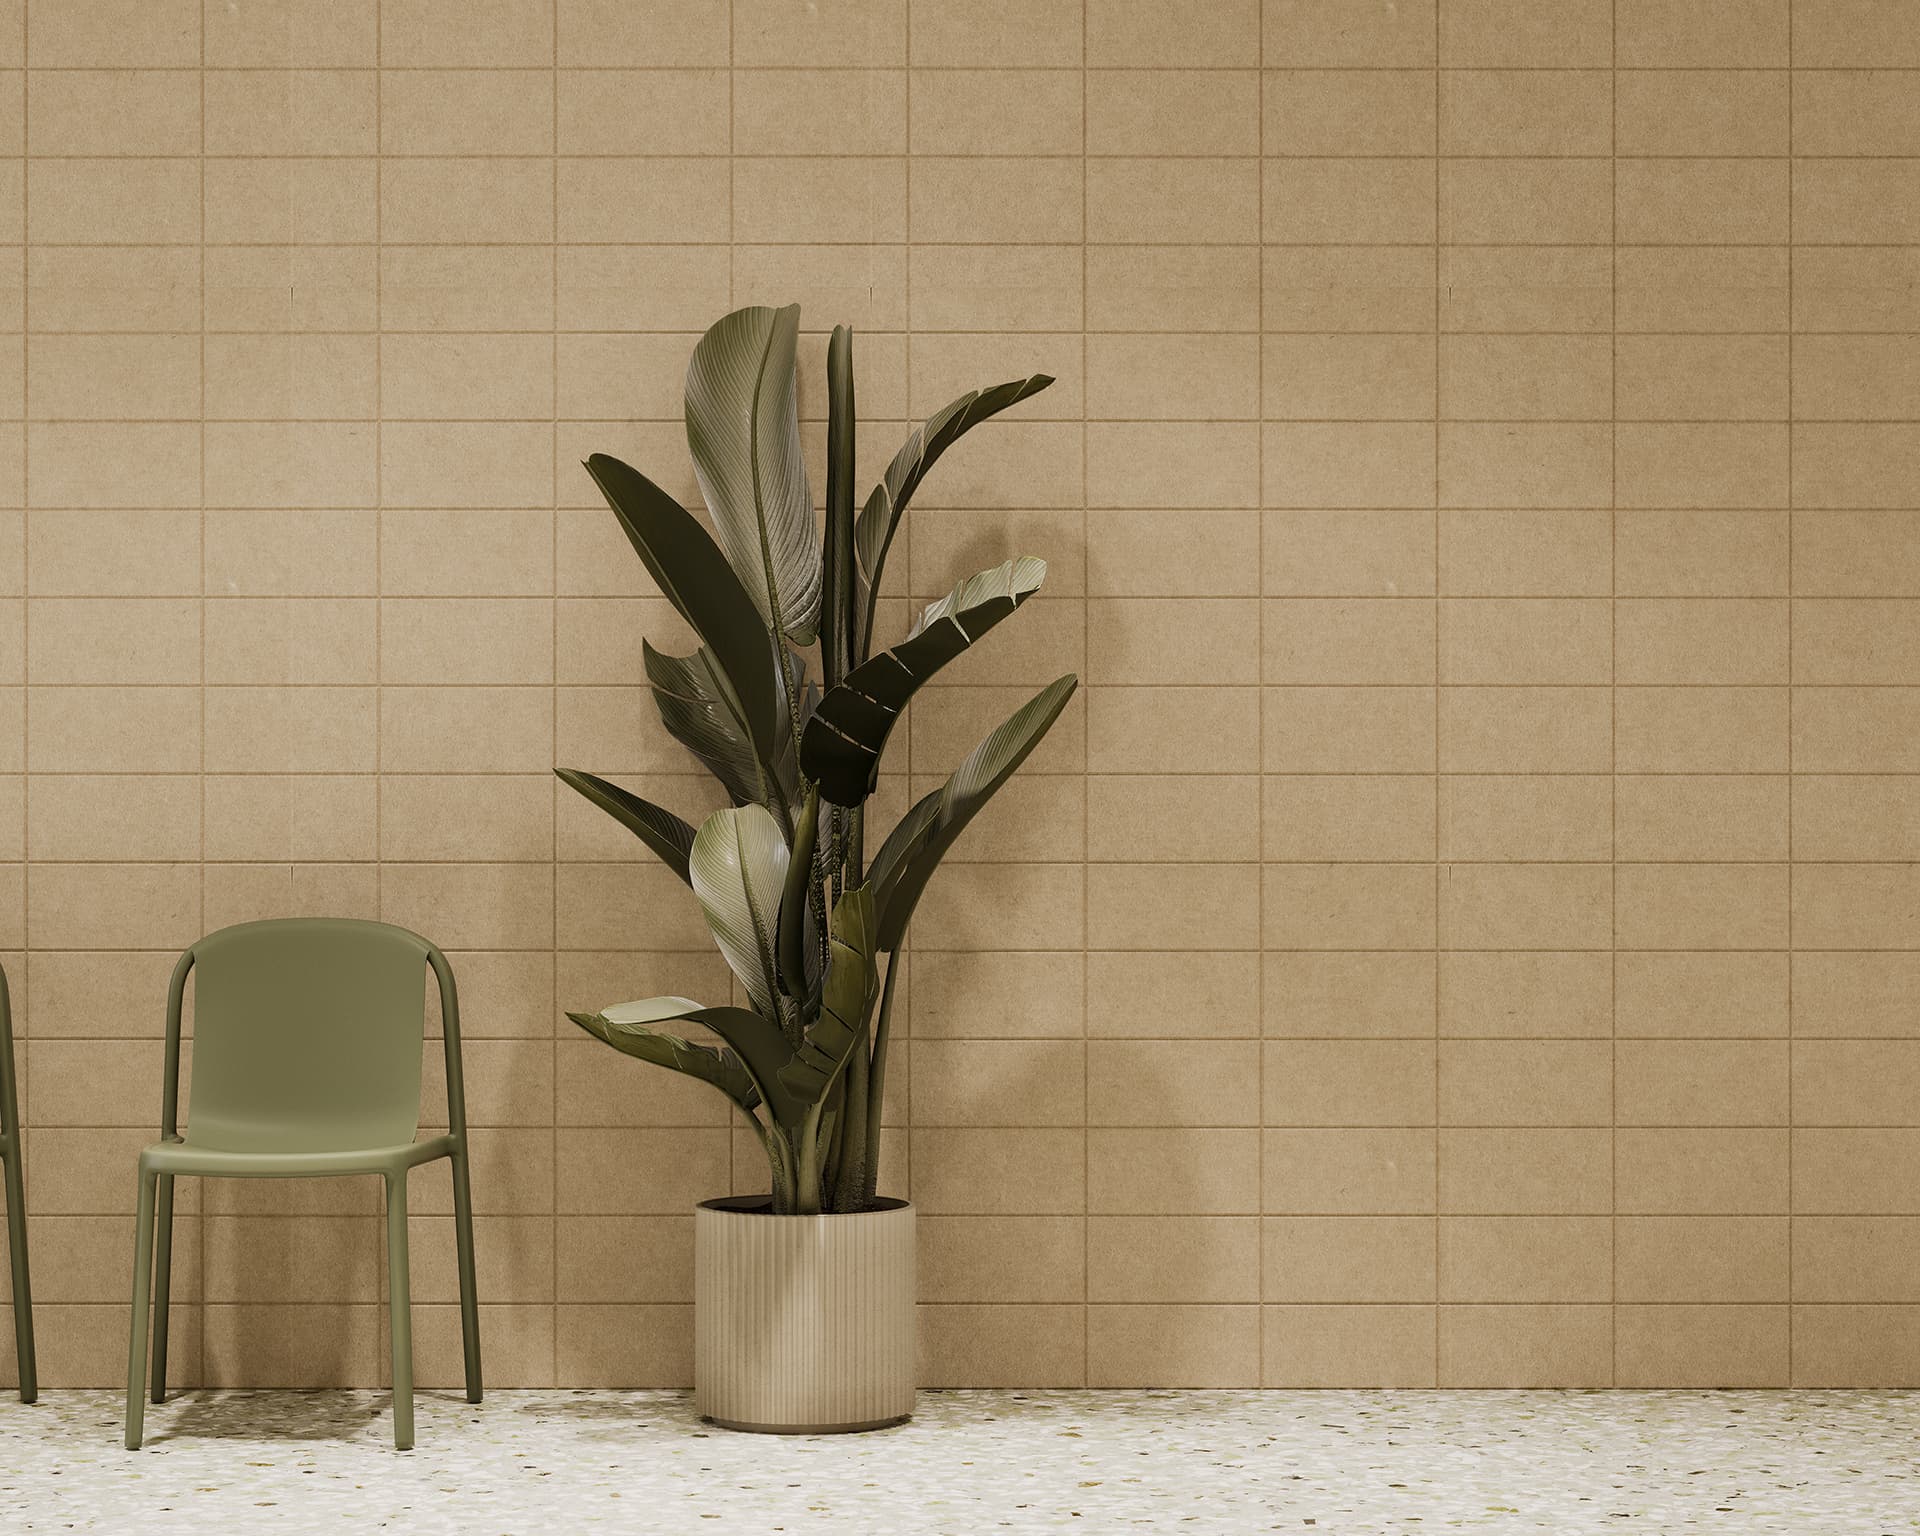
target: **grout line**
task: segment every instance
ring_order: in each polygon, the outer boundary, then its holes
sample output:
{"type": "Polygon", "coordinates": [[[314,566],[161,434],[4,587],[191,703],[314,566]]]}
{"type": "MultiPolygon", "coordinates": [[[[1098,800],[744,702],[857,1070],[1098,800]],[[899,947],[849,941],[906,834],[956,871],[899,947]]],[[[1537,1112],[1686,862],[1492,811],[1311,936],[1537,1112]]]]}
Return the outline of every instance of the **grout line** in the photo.
{"type": "MultiPolygon", "coordinates": [[[[171,165],[201,159],[215,164],[248,165],[264,162],[362,163],[378,159],[421,165],[481,161],[523,165],[552,158],[574,163],[643,161],[671,165],[727,159],[727,151],[713,149],[639,155],[622,151],[496,151],[484,152],[452,150],[254,154],[243,152],[190,153],[42,152],[32,158],[55,164],[129,163],[171,165]]],[[[1417,164],[1431,156],[1404,152],[1344,152],[1309,148],[1295,150],[1162,152],[1119,151],[1002,153],[997,151],[951,152],[923,157],[942,164],[1004,163],[1069,165],[1080,160],[1113,165],[1160,164],[1245,165],[1253,161],[1417,164]]],[[[1509,163],[1532,166],[1597,165],[1615,157],[1597,152],[1454,152],[1439,156],[1443,164],[1509,163]]],[[[875,163],[905,160],[905,152],[849,153],[830,151],[740,152],[737,159],[759,165],[833,161],[875,163]]],[[[1617,157],[1626,163],[1706,165],[1761,163],[1781,160],[1779,153],[1692,154],[1673,152],[1645,152],[1617,157]]],[[[1803,157],[1829,164],[1892,164],[1904,167],[1916,157],[1901,153],[1850,151],[1803,157]]]]}
{"type": "MultiPolygon", "coordinates": [[[[1088,795],[1081,796],[1081,856],[1080,917],[1082,953],[1080,961],[1081,1001],[1081,1233],[1082,1241],[1081,1386],[1093,1381],[1092,1336],[1091,1170],[1092,1166],[1091,1093],[1085,1042],[1091,1038],[1090,960],[1091,815],[1088,795]]],[[[1080,275],[1081,497],[1081,647],[1087,666],[1091,670],[1091,606],[1085,595],[1090,589],[1090,527],[1088,375],[1089,217],[1088,31],[1090,0],[1081,0],[1080,9],[1080,275]]],[[[1083,728],[1083,770],[1090,765],[1090,742],[1083,728]]]]}
{"type": "MultiPolygon", "coordinates": [[[[208,620],[206,566],[207,532],[206,368],[207,294],[206,81],[206,39],[203,7],[195,19],[199,29],[200,72],[197,78],[200,162],[199,173],[199,246],[198,261],[199,293],[198,386],[201,421],[198,434],[198,549],[200,577],[199,654],[199,819],[199,838],[198,927],[205,932],[207,913],[207,753],[205,728],[208,666],[208,620]]],[[[198,1382],[207,1380],[206,1278],[209,1273],[205,1222],[197,1225],[199,1312],[198,1382]]]]}
{"type": "MultiPolygon", "coordinates": [[[[1431,73],[1487,75],[1510,74],[1541,76],[1606,74],[1610,65],[1399,64],[1332,65],[1289,62],[1267,72],[1282,75],[1398,74],[1422,77],[1431,73]]],[[[715,74],[730,67],[731,55],[698,63],[596,65],[570,62],[562,70],[625,75],[674,74],[715,74]]],[[[755,62],[731,64],[740,73],[900,74],[903,65],[838,62],[832,64],[755,62]]],[[[1056,64],[937,64],[916,61],[910,66],[921,73],[1073,75],[1076,67],[1056,64]]],[[[1175,65],[1083,65],[1084,72],[1097,75],[1186,74],[1252,74],[1253,67],[1242,64],[1213,65],[1194,63],[1175,65]]],[[[1783,65],[1692,64],[1669,65],[1638,61],[1619,70],[1631,74],[1785,74],[1783,65]]],[[[212,75],[304,73],[326,66],[330,73],[365,74],[373,71],[367,66],[251,63],[207,65],[212,75]]],[[[199,66],[146,63],[134,67],[107,65],[34,65],[31,72],[44,75],[97,73],[158,74],[194,72],[199,66]]],[[[526,74],[539,72],[537,65],[436,63],[392,68],[394,74],[526,74]]],[[[1896,76],[1920,76],[1920,64],[1876,63],[1870,66],[1872,73],[1896,76]]],[[[1814,75],[1843,76],[1860,73],[1862,65],[1808,65],[1801,72],[1814,75]]]]}
{"type": "Polygon", "coordinates": [[[1609,261],[1610,345],[1610,414],[1614,423],[1609,434],[1609,597],[1610,673],[1616,685],[1609,700],[1609,853],[1614,862],[1609,877],[1610,946],[1614,954],[1608,967],[1610,1041],[1609,1054],[1609,1186],[1612,1211],[1609,1229],[1609,1343],[1610,1385],[1619,1385],[1619,1334],[1616,1308],[1619,1300],[1618,1172],[1618,1085],[1619,827],[1618,681],[1619,677],[1619,310],[1618,289],[1619,179],[1618,146],[1619,124],[1618,0],[1610,0],[1609,141],[1614,158],[1610,178],[1610,229],[1615,249],[1609,261]]]}
{"type": "MultiPolygon", "coordinates": [[[[1430,251],[1433,238],[1399,240],[1268,240],[1222,239],[1175,242],[1141,239],[1108,239],[1099,243],[1121,249],[1260,250],[1264,247],[1325,253],[1352,250],[1430,251]]],[[[1779,252],[1780,240],[1638,241],[1621,242],[1621,250],[1699,253],[1715,251],[1779,252]]],[[[394,250],[501,249],[527,251],[549,249],[550,241],[543,239],[498,239],[384,240],[381,247],[394,250]]],[[[1615,248],[1603,241],[1455,240],[1446,242],[1454,250],[1568,250],[1602,252],[1615,248]]],[[[946,240],[923,241],[921,249],[954,250],[1078,250],[1078,242],[1055,240],[946,240]]],[[[198,242],[177,240],[124,241],[55,239],[42,242],[46,248],[96,250],[194,250],[198,242]]],[[[738,242],[739,250],[859,250],[874,243],[848,240],[757,239],[738,242]]],[[[1800,247],[1828,251],[1911,251],[1914,242],[1885,240],[1800,240],[1800,247]]],[[[209,241],[210,250],[284,250],[287,240],[209,241]]],[[[300,248],[316,250],[373,250],[374,240],[305,240],[300,248]]],[[[713,251],[722,243],[711,240],[662,240],[648,243],[664,251],[713,251]]],[[[561,250],[630,249],[631,242],[604,240],[569,240],[560,242],[561,250]]],[[[1678,334],[1720,335],[1716,332],[1687,332],[1678,334]]],[[[1877,330],[1844,334],[1877,335],[1877,330]]]]}
{"type": "MultiPolygon", "coordinates": [[[[382,721],[385,698],[384,620],[386,611],[384,557],[384,512],[385,502],[384,435],[385,413],[383,339],[379,336],[384,320],[384,198],[385,156],[374,156],[374,247],[373,314],[375,330],[373,452],[374,494],[372,515],[375,601],[373,605],[374,659],[372,683],[374,891],[374,916],[384,918],[385,831],[382,721]]],[[[374,0],[374,143],[380,150],[384,127],[384,0],[374,0]]],[[[391,1328],[391,1296],[381,1264],[387,1238],[381,1230],[372,1248],[375,1294],[389,1303],[382,1317],[385,1328],[391,1328]]],[[[382,1348],[377,1380],[391,1388],[391,1351],[382,1348]]],[[[383,1180],[377,1211],[367,1219],[380,1222],[388,1205],[383,1180]]]]}
{"type": "Polygon", "coordinates": [[[1442,145],[1445,128],[1444,75],[1437,62],[1443,55],[1443,10],[1436,3],[1434,21],[1435,68],[1433,72],[1434,105],[1433,386],[1433,550],[1434,572],[1433,622],[1433,949],[1433,1076],[1434,1244],[1433,1385],[1443,1385],[1443,1342],[1438,1301],[1445,1234],[1441,1224],[1443,1150],[1439,1128],[1442,1121],[1441,1001],[1442,933],[1447,867],[1443,862],[1442,690],[1447,671],[1443,650],[1443,631],[1446,612],[1440,594],[1445,586],[1442,563],[1444,489],[1442,463],[1443,423],[1447,392],[1442,371],[1445,285],[1443,268],[1445,228],[1442,145]]]}
{"type": "MultiPolygon", "coordinates": [[[[21,334],[21,494],[19,520],[21,532],[20,585],[22,673],[21,702],[22,761],[20,822],[21,852],[21,986],[13,989],[15,1051],[25,1060],[16,1060],[16,1125],[23,1178],[31,1185],[33,1170],[25,1155],[30,1140],[38,1154],[42,1138],[27,1133],[36,1116],[32,1092],[33,1021],[31,836],[32,776],[31,695],[24,685],[32,664],[31,544],[32,518],[30,511],[31,419],[30,361],[32,341],[31,310],[31,186],[28,131],[33,79],[24,66],[29,60],[28,11],[23,4],[20,17],[21,83],[21,334]]],[[[10,1265],[21,1262],[8,1248],[10,1265]]]]}
{"type": "MultiPolygon", "coordinates": [[[[1103,325],[1086,327],[1089,333],[1106,336],[1232,338],[1255,340],[1267,335],[1333,339],[1396,338],[1425,341],[1433,331],[1388,327],[1288,327],[1269,325],[1264,329],[1224,326],[1195,331],[1103,325]]],[[[1849,341],[1920,338],[1920,327],[1887,327],[1870,330],[1832,330],[1801,326],[1792,328],[1734,328],[1703,330],[1680,330],[1646,327],[1622,330],[1617,334],[1636,339],[1663,339],[1707,345],[1738,339],[1785,339],[1788,335],[1849,341]]],[[[346,328],[296,332],[235,326],[209,327],[208,334],[222,337],[282,338],[290,334],[330,339],[385,336],[422,339],[479,337],[540,339],[549,333],[543,328],[501,327],[464,329],[388,327],[382,330],[346,328]]],[[[1583,338],[1598,344],[1610,338],[1607,329],[1532,328],[1515,330],[1449,326],[1442,335],[1497,340],[1583,338]]],[[[180,334],[179,328],[130,326],[93,328],[59,325],[27,328],[30,334],[70,338],[130,337],[163,338],[180,334]]],[[[686,327],[610,329],[603,327],[556,327],[553,334],[566,337],[599,338],[671,337],[693,343],[702,333],[686,327]]],[[[1002,338],[1012,336],[1061,337],[1059,329],[1010,327],[1000,330],[918,327],[918,334],[1002,338]]],[[[49,251],[81,251],[101,249],[165,250],[199,250],[191,246],[123,246],[61,245],[42,242],[39,248],[49,251]]],[[[1196,420],[1201,422],[1262,419],[1211,415],[1197,418],[1161,417],[1136,419],[1168,421],[1196,420]]],[[[868,336],[906,340],[905,329],[873,328],[868,336]]],[[[676,423],[674,418],[633,417],[633,421],[658,425],[676,423]]],[[[270,422],[323,420],[304,414],[298,417],[256,419],[270,422]]],[[[824,338],[828,333],[801,327],[802,337],[824,338]]],[[[434,246],[415,249],[449,250],[488,247],[434,246]]],[[[823,426],[825,418],[802,416],[802,422],[823,426]]],[[[1648,424],[1663,424],[1673,417],[1646,417],[1648,424]]],[[[168,419],[144,416],[132,419],[145,423],[168,419]]],[[[234,249],[259,247],[224,247],[212,242],[207,249],[234,249]]],[[[1034,422],[1080,419],[1033,417],[1034,422]]],[[[1319,250],[1340,250],[1354,247],[1316,246],[1319,250]]],[[[1711,251],[1717,247],[1688,247],[1697,252],[1711,251]]],[[[224,424],[246,418],[214,418],[224,424]]],[[[66,419],[85,422],[103,418],[87,417],[66,419]]],[[[525,250],[538,251],[547,247],[529,244],[525,250]]],[[[1785,415],[1757,420],[1785,421],[1785,415]]],[[[1736,418],[1702,418],[1706,421],[1724,421],[1736,418]]],[[[1873,421],[1912,419],[1875,417],[1873,421]]],[[[1831,418],[1802,418],[1813,423],[1831,418]]],[[[1391,249],[1395,247],[1358,247],[1362,249],[1391,249]]],[[[1389,418],[1365,417],[1369,422],[1389,418]]]]}
{"type": "MultiPolygon", "coordinates": [[[[548,776],[551,876],[550,920],[555,950],[551,996],[549,1062],[551,1109],[549,1252],[551,1295],[554,1305],[550,1344],[550,1383],[560,1384],[560,1333],[557,1308],[561,1295],[559,1276],[559,1157],[560,1091],[559,1021],[561,1017],[559,950],[559,808],[558,781],[548,776]]],[[[560,109],[559,36],[561,9],[556,4],[549,13],[552,53],[550,92],[552,100],[552,186],[554,250],[550,253],[552,320],[555,328],[550,343],[553,437],[557,449],[560,416],[559,247],[559,181],[560,109]]],[[[550,644],[555,660],[555,680],[550,690],[549,719],[552,723],[554,755],[558,751],[559,669],[560,489],[561,462],[557,451],[551,455],[554,478],[549,543],[550,644]]],[[[732,1127],[728,1127],[729,1193],[731,1189],[732,1127]]]]}
{"type": "Polygon", "coordinates": [[[1795,72],[1793,54],[1794,0],[1787,0],[1787,209],[1786,248],[1787,304],[1786,373],[1787,392],[1786,493],[1788,618],[1786,640],[1787,710],[1786,753],[1787,783],[1786,824],[1789,895],[1786,912],[1786,1011],[1788,1068],[1786,1084],[1786,1165],[1787,1187],[1786,1312],[1787,1386],[1794,1386],[1794,1342],[1795,1252],[1798,1245],[1794,1205],[1795,1108],[1794,1069],[1796,1025],[1794,994],[1796,933],[1791,885],[1795,864],[1794,777],[1795,700],[1798,690],[1791,686],[1795,668],[1794,630],[1796,581],[1794,447],[1797,386],[1793,331],[1794,315],[1795,72]]]}
{"type": "MultiPolygon", "coordinates": [[[[1255,1178],[1260,1224],[1256,1232],[1256,1299],[1264,1305],[1268,1292],[1265,1227],[1268,1193],[1266,1185],[1266,1052],[1261,1050],[1256,1057],[1256,1101],[1260,1123],[1255,1178]]],[[[1257,132],[1261,135],[1262,165],[1256,188],[1256,226],[1264,242],[1266,231],[1264,144],[1266,117],[1266,8],[1263,4],[1256,19],[1259,74],[1256,81],[1257,132]]],[[[1262,510],[1256,524],[1256,580],[1264,600],[1267,585],[1266,434],[1261,432],[1256,443],[1256,480],[1262,510]]],[[[1266,414],[1266,341],[1267,329],[1265,252],[1263,244],[1257,277],[1256,310],[1259,338],[1255,364],[1257,413],[1263,420],[1266,414]]],[[[1255,888],[1256,930],[1262,950],[1255,967],[1255,1019],[1264,1033],[1267,1007],[1265,878],[1263,869],[1255,888]]],[[[1257,766],[1260,771],[1260,798],[1255,807],[1259,820],[1260,852],[1265,855],[1265,824],[1267,707],[1264,695],[1253,700],[1256,713],[1257,766]]],[[[1263,1309],[1257,1339],[1259,1354],[1257,1379],[1263,1386],[1268,1381],[1266,1315],[1263,1309]]],[[[1258,611],[1256,638],[1262,684],[1266,668],[1266,606],[1263,600],[1258,611]]],[[[1093,778],[1090,761],[1086,766],[1089,781],[1093,778]]]]}
{"type": "MultiPolygon", "coordinates": [[[[905,20],[904,115],[905,119],[907,203],[904,212],[901,260],[903,291],[903,363],[906,394],[905,415],[909,423],[921,419],[913,381],[913,340],[917,328],[913,295],[912,199],[914,168],[912,91],[916,69],[912,62],[912,7],[909,3],[905,20]]],[[[913,1186],[914,1090],[918,1034],[914,1020],[915,991],[911,961],[915,948],[910,925],[889,965],[899,962],[908,966],[902,1016],[904,1040],[891,1042],[889,1049],[896,1060],[905,1062],[902,1116],[906,1162],[905,1195],[911,1203],[913,1186]]],[[[896,537],[900,539],[910,595],[913,586],[912,573],[913,519],[907,518],[896,537]]],[[[905,751],[910,786],[912,777],[916,731],[909,706],[907,713],[905,751]]]]}

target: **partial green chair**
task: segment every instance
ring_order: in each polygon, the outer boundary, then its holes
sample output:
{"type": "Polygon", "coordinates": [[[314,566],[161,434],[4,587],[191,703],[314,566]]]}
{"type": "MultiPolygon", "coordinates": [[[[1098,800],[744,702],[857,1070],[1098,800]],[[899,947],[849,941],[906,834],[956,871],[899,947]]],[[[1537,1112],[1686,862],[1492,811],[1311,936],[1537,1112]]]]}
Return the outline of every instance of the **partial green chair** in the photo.
{"type": "Polygon", "coordinates": [[[385,1180],[395,1446],[410,1450],[414,1439],[406,1178],[414,1167],[443,1157],[451,1159],[467,1400],[480,1402],[482,1388],[458,1011],[454,978],[442,951],[410,930],[366,920],[301,918],[242,923],[205,936],[182,955],[172,974],[167,1017],[161,1141],[141,1152],[126,1410],[126,1446],[141,1446],[150,1280],[153,1318],[152,1399],[161,1403],[165,1390],[173,1187],[175,1176],[270,1177],[378,1175],[385,1180]],[[448,1133],[417,1141],[425,1000],[423,964],[437,977],[445,1050],[448,1133]],[[189,972],[196,980],[189,1126],[183,1137],[177,1128],[182,1007],[189,972]]]}
{"type": "Polygon", "coordinates": [[[4,1164],[5,1194],[19,1393],[22,1401],[30,1404],[37,1398],[37,1374],[28,1261],[22,1163],[22,1132],[19,1118],[9,990],[4,971],[0,969],[0,1164],[4,1164]]]}

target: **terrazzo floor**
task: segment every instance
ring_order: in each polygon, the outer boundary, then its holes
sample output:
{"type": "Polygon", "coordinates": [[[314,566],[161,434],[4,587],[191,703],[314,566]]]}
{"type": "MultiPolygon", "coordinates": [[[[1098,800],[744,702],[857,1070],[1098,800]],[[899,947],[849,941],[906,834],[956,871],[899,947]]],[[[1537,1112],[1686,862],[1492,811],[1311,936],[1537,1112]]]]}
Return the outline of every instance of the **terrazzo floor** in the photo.
{"type": "Polygon", "coordinates": [[[56,1391],[32,1406],[0,1401],[0,1532],[458,1532],[468,1536],[539,1532],[831,1532],[835,1535],[1014,1532],[1556,1532],[1738,1533],[1742,1536],[1827,1536],[1920,1531],[1920,1393],[982,1392],[923,1393],[909,1425],[864,1436],[772,1438],[729,1433],[700,1424],[685,1393],[496,1391],[478,1408],[449,1393],[418,1396],[418,1449],[395,1454],[384,1393],[188,1392],[148,1412],[146,1450],[122,1450],[117,1393],[56,1391]]]}

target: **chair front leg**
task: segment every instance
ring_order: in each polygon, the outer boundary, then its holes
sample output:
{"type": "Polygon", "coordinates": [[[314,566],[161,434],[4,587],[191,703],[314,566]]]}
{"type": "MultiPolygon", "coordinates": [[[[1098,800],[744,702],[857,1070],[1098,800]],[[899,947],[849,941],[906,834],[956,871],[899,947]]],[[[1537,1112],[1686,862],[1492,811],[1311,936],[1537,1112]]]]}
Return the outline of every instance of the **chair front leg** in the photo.
{"type": "Polygon", "coordinates": [[[125,1421],[125,1444],[131,1451],[141,1448],[143,1434],[143,1393],[147,1346],[147,1320],[155,1209],[155,1176],[142,1167],[139,1178],[125,1421]]]}
{"type": "Polygon", "coordinates": [[[463,1345],[464,1369],[467,1401],[477,1404],[482,1400],[482,1375],[471,1203],[466,1150],[463,1143],[451,1158],[463,1345]]]}
{"type": "Polygon", "coordinates": [[[37,1378],[27,1246],[26,1218],[19,1131],[12,1130],[4,1160],[8,1235],[19,1394],[24,1403],[33,1403],[37,1396],[37,1378]]]}
{"type": "Polygon", "coordinates": [[[405,1169],[386,1175],[389,1288],[389,1326],[391,1346],[392,1400],[395,1448],[409,1451],[414,1445],[413,1377],[410,1313],[410,1285],[406,1175],[405,1169]]]}
{"type": "Polygon", "coordinates": [[[153,1334],[151,1400],[158,1405],[165,1397],[170,1313],[170,1282],[174,1203],[174,1176],[169,1174],[157,1175],[156,1251],[154,1261],[153,1296],[153,1334]]]}

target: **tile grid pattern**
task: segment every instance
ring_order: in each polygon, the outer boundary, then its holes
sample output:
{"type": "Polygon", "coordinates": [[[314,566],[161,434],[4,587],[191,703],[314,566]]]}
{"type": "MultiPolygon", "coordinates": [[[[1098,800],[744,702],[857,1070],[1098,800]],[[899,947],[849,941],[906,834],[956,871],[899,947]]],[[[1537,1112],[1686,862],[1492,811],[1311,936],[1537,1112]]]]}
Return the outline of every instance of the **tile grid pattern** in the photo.
{"type": "MultiPolygon", "coordinates": [[[[1889,0],[1571,0],[1546,23],[1515,0],[1015,3],[533,0],[208,3],[34,5],[1,72],[0,131],[19,133],[20,553],[15,937],[50,1381],[112,1379],[133,1149],[151,1133],[159,1004],[172,952],[204,926],[300,907],[382,914],[441,937],[464,983],[495,1380],[573,1385],[683,1379],[691,1200],[753,1177],[758,1152],[704,1100],[555,1029],[559,1009],[657,990],[716,997],[727,984],[680,892],[545,777],[556,759],[628,777],[689,814],[711,802],[637,697],[638,635],[681,644],[573,462],[606,447],[695,499],[677,419],[679,370],[697,329],[730,302],[802,300],[809,326],[857,325],[866,479],[916,418],[972,383],[1041,367],[1061,382],[943,463],[898,555],[883,627],[1014,545],[1050,557],[1050,591],[941,683],[882,789],[884,824],[1028,691],[1072,666],[1083,696],[927,900],[893,1081],[893,1169],[926,1212],[927,1378],[952,1384],[1646,1384],[1912,1381],[1916,1038],[1912,951],[1915,378],[1915,19],[1889,0]]],[[[379,1227],[367,1190],[188,1191],[178,1356],[209,1382],[379,1379],[379,1227]]],[[[417,1216],[423,1378],[456,1371],[443,1190],[417,1216]]],[[[808,331],[802,401],[817,456],[825,331],[808,331]]]]}

